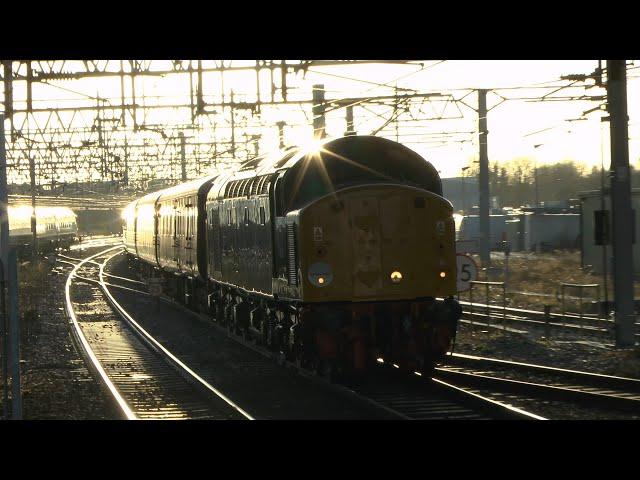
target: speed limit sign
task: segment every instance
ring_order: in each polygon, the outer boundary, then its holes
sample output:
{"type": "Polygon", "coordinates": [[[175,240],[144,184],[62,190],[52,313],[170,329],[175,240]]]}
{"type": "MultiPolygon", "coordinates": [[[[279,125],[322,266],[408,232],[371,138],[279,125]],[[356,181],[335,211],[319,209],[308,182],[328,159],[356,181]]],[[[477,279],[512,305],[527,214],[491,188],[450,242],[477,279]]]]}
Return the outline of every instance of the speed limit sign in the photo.
{"type": "Polygon", "coordinates": [[[471,256],[463,254],[457,254],[457,291],[460,292],[468,291],[471,286],[471,282],[477,280],[477,265],[471,256]]]}

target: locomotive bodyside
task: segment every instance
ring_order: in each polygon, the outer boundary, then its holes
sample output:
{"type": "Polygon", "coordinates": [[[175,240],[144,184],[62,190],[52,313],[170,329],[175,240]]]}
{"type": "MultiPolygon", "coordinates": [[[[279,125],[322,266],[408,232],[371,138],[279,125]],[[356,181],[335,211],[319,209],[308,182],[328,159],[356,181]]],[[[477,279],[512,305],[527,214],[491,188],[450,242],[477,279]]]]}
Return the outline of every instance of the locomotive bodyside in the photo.
{"type": "Polygon", "coordinates": [[[207,203],[209,254],[209,276],[211,280],[221,282],[264,294],[271,295],[272,267],[272,219],[269,199],[270,175],[245,176],[226,179],[219,188],[211,190],[207,203]]]}

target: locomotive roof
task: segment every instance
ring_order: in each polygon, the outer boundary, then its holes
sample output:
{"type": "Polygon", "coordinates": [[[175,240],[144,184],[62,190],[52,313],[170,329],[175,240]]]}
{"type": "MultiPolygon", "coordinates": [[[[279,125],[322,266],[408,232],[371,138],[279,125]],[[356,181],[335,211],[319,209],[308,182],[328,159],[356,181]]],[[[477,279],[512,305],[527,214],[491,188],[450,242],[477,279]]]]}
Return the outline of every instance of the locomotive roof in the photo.
{"type": "Polygon", "coordinates": [[[341,188],[364,183],[388,183],[408,185],[426,190],[441,196],[442,190],[439,174],[433,166],[416,152],[399,143],[379,137],[371,136],[347,136],[323,142],[314,151],[304,150],[298,151],[282,165],[287,169],[283,182],[284,206],[286,211],[294,210],[315,199],[341,188]]]}
{"type": "Polygon", "coordinates": [[[217,178],[217,175],[211,175],[209,176],[200,178],[165,189],[158,192],[160,195],[160,200],[165,200],[181,196],[198,194],[202,188],[209,184],[217,178]]]}
{"type": "Polygon", "coordinates": [[[225,185],[231,181],[270,174],[280,171],[285,171],[285,195],[291,197],[287,204],[291,207],[299,207],[306,201],[316,197],[321,193],[325,194],[339,187],[365,182],[370,183],[400,183],[417,187],[442,195],[441,181],[436,169],[426,160],[414,151],[399,143],[377,136],[349,136],[318,141],[305,147],[291,147],[285,150],[280,150],[271,155],[256,157],[245,162],[234,172],[220,177],[209,194],[209,198],[220,198],[225,190],[225,185]]]}
{"type": "Polygon", "coordinates": [[[399,143],[382,137],[363,135],[350,136],[334,138],[313,142],[307,146],[293,147],[277,151],[272,154],[253,158],[244,162],[236,172],[238,174],[249,171],[257,175],[271,173],[281,169],[289,169],[294,167],[310,156],[319,156],[324,163],[331,158],[347,157],[341,161],[348,163],[358,163],[364,166],[371,162],[373,158],[365,158],[373,153],[380,161],[389,160],[394,162],[393,169],[411,166],[415,168],[432,169],[430,173],[439,179],[437,172],[430,163],[414,151],[399,143]]]}
{"type": "Polygon", "coordinates": [[[431,164],[416,152],[401,144],[381,137],[360,135],[335,138],[316,142],[308,146],[292,147],[245,161],[236,171],[227,171],[194,180],[146,195],[138,200],[138,206],[156,202],[158,198],[165,199],[197,193],[213,184],[208,194],[210,199],[223,197],[227,185],[232,181],[267,175],[282,171],[284,175],[282,187],[287,211],[298,208],[313,199],[331,192],[335,189],[361,183],[396,183],[418,187],[442,196],[441,182],[437,171],[431,164]]]}

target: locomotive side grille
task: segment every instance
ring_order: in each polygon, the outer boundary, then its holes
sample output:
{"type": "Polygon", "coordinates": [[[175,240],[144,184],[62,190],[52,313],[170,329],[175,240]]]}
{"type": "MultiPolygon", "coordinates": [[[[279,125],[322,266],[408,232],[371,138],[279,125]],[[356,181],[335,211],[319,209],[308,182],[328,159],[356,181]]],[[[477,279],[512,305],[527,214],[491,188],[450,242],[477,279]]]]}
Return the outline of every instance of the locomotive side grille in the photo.
{"type": "Polygon", "coordinates": [[[260,193],[263,194],[268,194],[269,189],[269,185],[271,177],[271,175],[265,175],[262,183],[260,189],[260,193]]]}
{"type": "Polygon", "coordinates": [[[298,282],[297,275],[296,263],[296,258],[295,225],[291,224],[287,224],[287,235],[288,257],[288,280],[290,285],[297,286],[298,282]]]}
{"type": "Polygon", "coordinates": [[[258,190],[258,185],[261,179],[260,177],[256,177],[252,179],[251,184],[251,188],[250,195],[253,196],[257,194],[258,190]]]}

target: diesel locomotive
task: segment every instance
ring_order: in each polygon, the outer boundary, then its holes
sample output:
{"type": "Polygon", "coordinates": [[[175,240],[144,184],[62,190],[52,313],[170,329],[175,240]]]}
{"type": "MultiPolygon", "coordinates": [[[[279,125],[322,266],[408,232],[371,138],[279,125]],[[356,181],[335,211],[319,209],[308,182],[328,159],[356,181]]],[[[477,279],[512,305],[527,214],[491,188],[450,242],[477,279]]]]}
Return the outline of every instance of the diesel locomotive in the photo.
{"type": "Polygon", "coordinates": [[[208,314],[235,333],[248,336],[306,367],[322,371],[364,371],[381,357],[406,370],[429,369],[446,354],[454,339],[461,310],[453,296],[456,292],[455,230],[451,204],[444,198],[437,169],[414,151],[396,142],[373,136],[349,136],[324,141],[311,148],[290,148],[275,155],[255,158],[231,171],[151,193],[129,204],[123,212],[123,240],[131,264],[149,276],[163,276],[168,293],[189,307],[208,314]]]}

